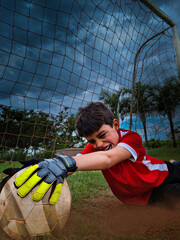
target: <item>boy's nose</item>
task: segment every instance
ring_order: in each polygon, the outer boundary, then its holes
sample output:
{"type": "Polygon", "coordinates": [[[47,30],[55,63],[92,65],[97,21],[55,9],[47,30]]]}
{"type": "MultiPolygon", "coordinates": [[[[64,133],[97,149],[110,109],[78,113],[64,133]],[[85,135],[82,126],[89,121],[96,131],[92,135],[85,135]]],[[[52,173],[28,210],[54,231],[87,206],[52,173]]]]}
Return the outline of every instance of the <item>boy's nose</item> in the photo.
{"type": "Polygon", "coordinates": [[[97,140],[99,141],[96,141],[96,145],[98,149],[99,148],[103,146],[103,142],[101,140],[97,140]]]}

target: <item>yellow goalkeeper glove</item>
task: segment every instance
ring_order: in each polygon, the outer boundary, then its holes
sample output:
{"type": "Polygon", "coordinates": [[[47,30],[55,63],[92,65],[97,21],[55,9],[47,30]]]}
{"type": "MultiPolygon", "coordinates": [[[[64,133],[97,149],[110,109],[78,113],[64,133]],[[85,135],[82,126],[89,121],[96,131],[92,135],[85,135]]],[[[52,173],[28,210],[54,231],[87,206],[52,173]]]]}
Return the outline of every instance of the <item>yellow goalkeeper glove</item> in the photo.
{"type": "Polygon", "coordinates": [[[24,197],[40,182],[41,182],[39,186],[36,190],[32,196],[33,200],[37,201],[41,200],[52,184],[56,184],[55,188],[49,200],[50,205],[51,204],[55,204],[58,200],[62,189],[62,185],[64,181],[64,179],[68,176],[68,172],[73,172],[77,170],[76,163],[74,159],[72,157],[64,155],[60,153],[55,155],[57,156],[56,157],[52,159],[45,159],[39,163],[32,166],[27,169],[15,179],[15,184],[18,189],[17,192],[19,196],[24,197]]]}

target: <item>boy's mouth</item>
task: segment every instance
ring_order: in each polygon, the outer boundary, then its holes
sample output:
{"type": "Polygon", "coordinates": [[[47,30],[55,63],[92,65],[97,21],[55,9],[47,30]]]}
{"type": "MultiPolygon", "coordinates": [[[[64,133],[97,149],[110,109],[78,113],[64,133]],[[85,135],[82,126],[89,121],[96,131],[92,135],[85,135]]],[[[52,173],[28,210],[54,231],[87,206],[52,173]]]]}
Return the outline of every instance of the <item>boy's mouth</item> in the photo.
{"type": "Polygon", "coordinates": [[[112,148],[112,144],[109,144],[106,148],[105,147],[103,151],[107,151],[111,149],[112,148]]]}
{"type": "Polygon", "coordinates": [[[101,151],[107,151],[111,149],[112,149],[112,144],[109,144],[109,145],[103,148],[99,148],[96,150],[101,151]]]}

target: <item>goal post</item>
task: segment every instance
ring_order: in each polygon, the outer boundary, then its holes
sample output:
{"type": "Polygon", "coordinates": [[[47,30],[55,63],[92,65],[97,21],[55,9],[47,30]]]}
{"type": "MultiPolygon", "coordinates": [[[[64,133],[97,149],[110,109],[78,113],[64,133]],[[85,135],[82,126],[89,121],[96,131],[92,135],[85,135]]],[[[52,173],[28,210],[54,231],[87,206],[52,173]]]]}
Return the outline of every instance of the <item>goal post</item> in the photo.
{"type": "MultiPolygon", "coordinates": [[[[133,77],[132,80],[132,86],[131,93],[132,91],[131,97],[130,116],[129,129],[132,129],[133,123],[133,114],[135,89],[135,85],[137,81],[140,81],[140,77],[138,80],[136,75],[137,74],[138,60],[139,56],[143,50],[146,44],[154,38],[155,38],[159,35],[163,34],[171,28],[172,30],[174,46],[176,59],[177,69],[179,80],[180,82],[180,43],[178,30],[175,22],[165,13],[160,9],[153,3],[149,0],[140,0],[144,5],[154,13],[161,19],[169,25],[169,27],[165,28],[149,38],[138,48],[134,59],[133,77]]],[[[134,0],[137,1],[139,0],[134,0]]]]}
{"type": "Polygon", "coordinates": [[[177,63],[178,74],[179,80],[180,78],[180,42],[179,35],[176,24],[174,26],[173,24],[173,29],[174,43],[176,55],[177,63]]]}
{"type": "Polygon", "coordinates": [[[158,16],[170,26],[172,27],[173,32],[174,46],[176,54],[177,67],[178,71],[178,76],[180,80],[180,42],[179,35],[176,23],[164,12],[153,3],[149,0],[139,0],[153,12],[158,16]]]}

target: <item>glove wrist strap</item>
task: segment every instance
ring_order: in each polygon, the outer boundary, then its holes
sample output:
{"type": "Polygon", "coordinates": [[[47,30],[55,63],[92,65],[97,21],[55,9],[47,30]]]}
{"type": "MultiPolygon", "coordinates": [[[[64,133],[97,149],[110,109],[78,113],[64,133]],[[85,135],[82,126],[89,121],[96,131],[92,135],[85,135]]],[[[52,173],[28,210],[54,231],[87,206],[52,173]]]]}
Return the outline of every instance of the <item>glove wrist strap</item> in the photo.
{"type": "Polygon", "coordinates": [[[63,162],[66,167],[68,172],[75,172],[77,169],[76,163],[74,159],[70,156],[64,155],[60,152],[61,153],[58,153],[55,155],[57,159],[58,159],[63,162]]]}

